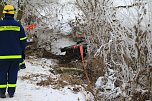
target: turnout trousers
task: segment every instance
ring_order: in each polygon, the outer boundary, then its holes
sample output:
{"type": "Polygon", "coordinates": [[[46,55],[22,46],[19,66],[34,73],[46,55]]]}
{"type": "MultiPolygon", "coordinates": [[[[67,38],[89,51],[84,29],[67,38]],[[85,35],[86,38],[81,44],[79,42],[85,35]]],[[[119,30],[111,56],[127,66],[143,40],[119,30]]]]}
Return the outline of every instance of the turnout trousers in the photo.
{"type": "Polygon", "coordinates": [[[0,92],[6,92],[6,89],[9,94],[14,94],[15,92],[17,79],[19,67],[19,61],[9,61],[5,60],[7,61],[0,61],[0,92]]]}

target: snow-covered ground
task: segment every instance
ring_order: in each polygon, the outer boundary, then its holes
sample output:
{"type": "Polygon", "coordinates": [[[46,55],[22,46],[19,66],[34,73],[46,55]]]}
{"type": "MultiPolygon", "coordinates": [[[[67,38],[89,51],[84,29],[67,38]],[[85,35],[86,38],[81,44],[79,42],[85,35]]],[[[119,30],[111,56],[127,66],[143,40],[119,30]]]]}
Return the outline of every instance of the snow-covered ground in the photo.
{"type": "Polygon", "coordinates": [[[26,62],[27,68],[19,71],[19,75],[18,79],[16,92],[14,97],[13,98],[9,98],[7,95],[7,98],[4,99],[0,99],[0,101],[86,101],[85,95],[85,91],[83,91],[83,90],[76,93],[71,90],[70,87],[71,86],[58,89],[53,89],[52,85],[46,86],[37,86],[36,83],[37,83],[41,80],[45,79],[45,77],[49,76],[53,78],[57,78],[58,76],[59,75],[50,74],[52,73],[48,71],[52,68],[49,68],[54,65],[54,62],[51,62],[54,60],[40,59],[31,60],[26,60],[26,62]],[[36,75],[38,76],[33,76],[31,75],[36,75]]]}

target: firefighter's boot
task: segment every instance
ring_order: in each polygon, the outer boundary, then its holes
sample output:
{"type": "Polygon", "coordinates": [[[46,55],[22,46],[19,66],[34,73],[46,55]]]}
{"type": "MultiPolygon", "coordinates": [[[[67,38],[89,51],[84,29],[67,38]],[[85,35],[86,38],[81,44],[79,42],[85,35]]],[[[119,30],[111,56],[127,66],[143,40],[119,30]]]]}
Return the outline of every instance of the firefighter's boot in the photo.
{"type": "Polygon", "coordinates": [[[5,92],[0,92],[0,98],[6,98],[5,92]]]}

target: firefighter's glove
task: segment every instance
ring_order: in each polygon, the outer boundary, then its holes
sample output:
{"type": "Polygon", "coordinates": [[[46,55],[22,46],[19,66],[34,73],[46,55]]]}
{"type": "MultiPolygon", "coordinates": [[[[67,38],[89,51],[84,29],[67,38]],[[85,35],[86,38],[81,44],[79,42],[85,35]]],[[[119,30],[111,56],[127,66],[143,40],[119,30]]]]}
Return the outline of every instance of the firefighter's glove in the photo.
{"type": "Polygon", "coordinates": [[[23,60],[22,63],[21,61],[19,65],[20,69],[25,69],[26,67],[25,62],[23,60]]]}

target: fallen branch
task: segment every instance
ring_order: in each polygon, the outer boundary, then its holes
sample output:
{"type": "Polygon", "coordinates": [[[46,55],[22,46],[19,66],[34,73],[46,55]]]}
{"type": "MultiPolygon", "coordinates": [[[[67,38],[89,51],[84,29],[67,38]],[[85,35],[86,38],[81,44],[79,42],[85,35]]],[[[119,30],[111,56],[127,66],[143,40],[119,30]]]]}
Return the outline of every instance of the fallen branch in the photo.
{"type": "Polygon", "coordinates": [[[83,69],[73,68],[71,68],[62,67],[54,69],[59,73],[74,72],[83,73],[83,69]]]}

